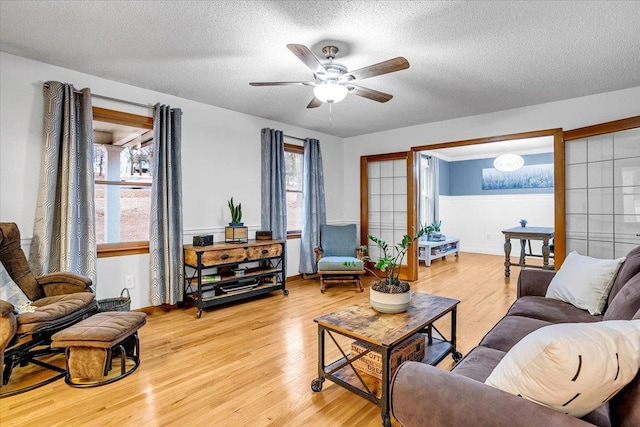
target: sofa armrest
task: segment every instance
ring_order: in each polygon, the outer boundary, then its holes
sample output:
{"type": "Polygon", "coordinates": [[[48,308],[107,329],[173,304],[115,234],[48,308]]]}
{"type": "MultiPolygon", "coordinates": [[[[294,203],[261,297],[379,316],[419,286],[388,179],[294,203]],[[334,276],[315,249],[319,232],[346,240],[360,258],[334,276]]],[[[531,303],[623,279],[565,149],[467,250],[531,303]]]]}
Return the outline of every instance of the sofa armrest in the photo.
{"type": "Polygon", "coordinates": [[[439,426],[544,427],[552,426],[583,427],[592,425],[584,421],[505,392],[458,374],[418,362],[405,362],[397,370],[391,384],[391,402],[392,412],[396,419],[405,427],[432,425],[439,426]]]}
{"type": "Polygon", "coordinates": [[[517,287],[517,298],[524,296],[545,296],[548,287],[556,272],[551,270],[532,269],[525,268],[521,270],[518,278],[517,287]]]}
{"type": "Polygon", "coordinates": [[[92,281],[87,277],[72,273],[66,272],[55,272],[36,277],[38,284],[42,287],[46,297],[52,296],[69,294],[79,292],[92,292],[91,287],[92,281]]]}
{"type": "Polygon", "coordinates": [[[14,305],[6,301],[2,300],[0,300],[0,317],[8,316],[11,312],[12,314],[15,309],[14,305]]]}

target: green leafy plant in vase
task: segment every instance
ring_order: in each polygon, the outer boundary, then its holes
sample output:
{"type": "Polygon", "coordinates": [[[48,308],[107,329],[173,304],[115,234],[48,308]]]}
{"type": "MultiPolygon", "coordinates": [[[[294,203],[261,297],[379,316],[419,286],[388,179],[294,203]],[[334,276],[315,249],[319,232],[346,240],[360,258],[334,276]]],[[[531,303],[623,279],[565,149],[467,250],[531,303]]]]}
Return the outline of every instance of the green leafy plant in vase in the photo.
{"type": "MultiPolygon", "coordinates": [[[[372,307],[378,311],[386,313],[397,313],[405,311],[409,304],[410,300],[410,283],[400,280],[400,267],[405,256],[411,245],[421,237],[433,231],[433,227],[430,225],[421,227],[414,236],[404,235],[401,242],[393,246],[388,245],[384,240],[373,235],[369,234],[368,239],[372,241],[382,252],[383,256],[374,263],[375,271],[366,267],[364,268],[373,274],[378,280],[370,287],[370,302],[372,307]],[[376,271],[386,273],[382,279],[376,272],[376,271]]],[[[363,258],[366,261],[372,261],[368,255],[363,258]]],[[[365,245],[362,250],[366,253],[367,249],[365,245]]]]}

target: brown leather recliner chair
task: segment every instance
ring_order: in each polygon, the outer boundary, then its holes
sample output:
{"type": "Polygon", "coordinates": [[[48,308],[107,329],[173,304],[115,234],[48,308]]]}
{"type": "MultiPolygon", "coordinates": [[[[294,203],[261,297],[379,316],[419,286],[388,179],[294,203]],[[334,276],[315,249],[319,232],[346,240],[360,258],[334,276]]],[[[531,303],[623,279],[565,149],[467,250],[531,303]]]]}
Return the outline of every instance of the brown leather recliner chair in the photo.
{"type": "Polygon", "coordinates": [[[76,274],[63,272],[46,274],[37,277],[30,271],[25,255],[20,246],[20,234],[16,223],[0,223],[0,261],[11,278],[30,300],[36,311],[17,314],[13,305],[0,299],[0,352],[3,362],[0,387],[8,384],[13,367],[34,363],[57,372],[55,377],[31,386],[0,394],[4,396],[29,390],[62,377],[64,373],[61,369],[35,358],[61,351],[50,347],[51,337],[54,333],[74,324],[96,312],[97,306],[90,279],[76,274]]]}

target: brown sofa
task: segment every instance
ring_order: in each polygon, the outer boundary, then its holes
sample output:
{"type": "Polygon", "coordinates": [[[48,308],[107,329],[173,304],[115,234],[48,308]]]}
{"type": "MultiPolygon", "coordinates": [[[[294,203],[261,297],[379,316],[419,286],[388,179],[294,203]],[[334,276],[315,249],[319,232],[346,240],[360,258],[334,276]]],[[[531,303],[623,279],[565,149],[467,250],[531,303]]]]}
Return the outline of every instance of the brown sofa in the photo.
{"type": "Polygon", "coordinates": [[[618,273],[608,299],[608,305],[603,315],[592,315],[567,303],[545,297],[546,290],[555,272],[543,270],[523,269],[519,275],[517,299],[505,315],[486,335],[482,340],[451,372],[417,362],[405,362],[397,371],[391,384],[391,403],[393,415],[404,427],[419,426],[503,426],[507,427],[564,426],[640,426],[640,373],[610,401],[581,419],[575,418],[484,384],[486,379],[509,349],[530,332],[550,324],[599,321],[640,319],[640,246],[630,252],[618,273]]]}

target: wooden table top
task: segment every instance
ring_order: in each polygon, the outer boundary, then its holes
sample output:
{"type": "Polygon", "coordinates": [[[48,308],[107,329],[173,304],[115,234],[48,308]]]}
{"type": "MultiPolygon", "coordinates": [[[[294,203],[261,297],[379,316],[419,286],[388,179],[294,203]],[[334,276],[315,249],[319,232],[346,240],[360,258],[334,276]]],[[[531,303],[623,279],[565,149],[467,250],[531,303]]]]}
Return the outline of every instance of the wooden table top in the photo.
{"type": "Polygon", "coordinates": [[[419,292],[413,292],[410,305],[406,312],[395,314],[380,313],[375,310],[367,303],[351,306],[341,310],[315,318],[314,321],[328,329],[347,334],[361,340],[378,345],[389,346],[397,344],[418,331],[424,328],[453,309],[461,301],[453,299],[419,292]]]}
{"type": "Polygon", "coordinates": [[[528,236],[535,237],[546,236],[553,237],[554,233],[554,228],[550,227],[515,227],[507,229],[501,231],[504,235],[508,234],[516,236],[528,236]]]}

